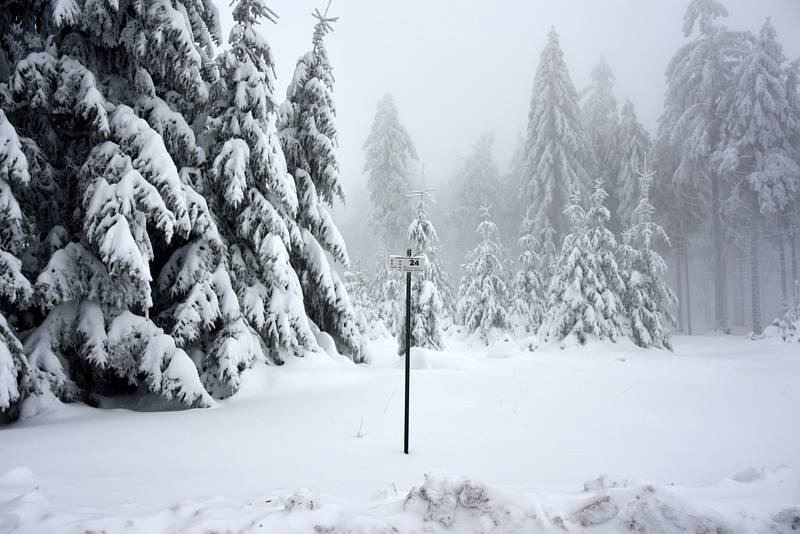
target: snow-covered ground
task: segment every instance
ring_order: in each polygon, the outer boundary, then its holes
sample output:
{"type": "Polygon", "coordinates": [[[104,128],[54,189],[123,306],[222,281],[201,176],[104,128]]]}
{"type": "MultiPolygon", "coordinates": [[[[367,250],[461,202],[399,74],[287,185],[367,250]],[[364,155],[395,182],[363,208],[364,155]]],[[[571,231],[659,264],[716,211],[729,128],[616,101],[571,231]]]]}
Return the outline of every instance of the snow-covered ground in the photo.
{"type": "Polygon", "coordinates": [[[646,351],[624,344],[594,344],[581,348],[521,351],[515,343],[501,343],[487,349],[451,339],[445,353],[421,351],[413,353],[411,455],[402,454],[403,370],[391,339],[372,343],[373,366],[358,366],[324,356],[293,360],[281,368],[257,368],[245,374],[241,393],[211,409],[152,413],[52,404],[43,415],[0,429],[0,533],[121,532],[564,532],[733,532],[788,532],[800,527],[800,349],[773,339],[755,342],[736,337],[676,337],[676,352],[646,351]]]}

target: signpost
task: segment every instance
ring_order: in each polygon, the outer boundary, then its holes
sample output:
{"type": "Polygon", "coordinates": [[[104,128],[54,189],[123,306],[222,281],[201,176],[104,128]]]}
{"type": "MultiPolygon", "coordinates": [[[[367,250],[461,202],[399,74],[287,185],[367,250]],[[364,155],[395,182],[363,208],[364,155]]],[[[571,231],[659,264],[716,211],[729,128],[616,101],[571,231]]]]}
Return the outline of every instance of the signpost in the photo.
{"type": "Polygon", "coordinates": [[[425,263],[425,256],[420,256],[414,257],[410,255],[410,249],[409,251],[409,255],[403,256],[391,255],[389,258],[389,270],[394,271],[400,271],[409,273],[412,272],[419,272],[423,271],[425,263]]]}
{"type": "Polygon", "coordinates": [[[410,375],[411,317],[411,272],[422,272],[424,268],[426,259],[425,256],[411,256],[411,249],[407,249],[407,256],[390,255],[388,266],[390,271],[398,271],[406,273],[406,311],[405,334],[406,338],[405,351],[405,404],[404,427],[404,453],[409,454],[409,409],[410,375]]]}

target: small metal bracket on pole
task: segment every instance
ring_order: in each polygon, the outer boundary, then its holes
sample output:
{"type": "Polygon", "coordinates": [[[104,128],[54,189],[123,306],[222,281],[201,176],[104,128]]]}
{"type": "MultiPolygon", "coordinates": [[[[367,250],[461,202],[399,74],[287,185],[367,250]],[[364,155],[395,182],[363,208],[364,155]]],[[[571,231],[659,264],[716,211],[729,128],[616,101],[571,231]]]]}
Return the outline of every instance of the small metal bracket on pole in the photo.
{"type": "Polygon", "coordinates": [[[411,272],[420,272],[424,270],[426,260],[425,256],[412,256],[412,249],[407,249],[406,256],[393,255],[389,257],[388,267],[390,271],[398,271],[406,273],[406,309],[405,332],[405,399],[404,422],[404,453],[409,454],[410,388],[410,359],[411,337],[411,272]]]}

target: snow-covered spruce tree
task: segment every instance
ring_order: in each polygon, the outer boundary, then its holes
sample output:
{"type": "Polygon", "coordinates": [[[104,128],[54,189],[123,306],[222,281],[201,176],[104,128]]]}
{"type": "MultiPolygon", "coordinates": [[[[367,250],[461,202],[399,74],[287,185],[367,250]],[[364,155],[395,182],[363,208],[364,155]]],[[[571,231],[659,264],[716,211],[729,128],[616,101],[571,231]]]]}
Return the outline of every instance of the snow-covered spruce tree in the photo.
{"type": "Polygon", "coordinates": [[[369,191],[371,208],[369,219],[369,223],[377,229],[379,239],[391,250],[400,250],[405,248],[408,224],[414,215],[412,203],[406,195],[411,188],[413,172],[412,162],[418,161],[416,149],[408,133],[399,121],[398,114],[393,97],[389,93],[379,100],[374,120],[369,134],[363,146],[366,158],[364,172],[368,174],[367,187],[369,191]]]}
{"type": "Polygon", "coordinates": [[[614,92],[615,77],[605,58],[602,57],[591,73],[592,84],[581,93],[581,108],[582,120],[591,146],[594,158],[593,175],[603,177],[609,185],[610,195],[608,201],[612,215],[613,227],[617,228],[616,212],[619,201],[615,193],[617,189],[616,178],[619,171],[620,159],[618,133],[619,121],[617,101],[614,92]]]}
{"type": "Polygon", "coordinates": [[[448,196],[446,242],[461,256],[463,251],[468,249],[473,240],[473,230],[481,221],[480,215],[482,203],[499,207],[501,198],[500,181],[500,173],[492,155],[494,136],[484,132],[473,146],[472,152],[456,175],[452,178],[450,189],[452,194],[448,196]]]}
{"type": "MultiPolygon", "coordinates": [[[[612,294],[604,283],[607,278],[600,258],[590,236],[592,228],[603,215],[593,213],[594,221],[590,220],[589,214],[582,206],[577,191],[571,195],[571,202],[565,212],[573,230],[565,238],[548,288],[547,309],[539,334],[544,341],[562,341],[571,338],[584,345],[591,337],[616,340],[620,330],[617,317],[619,296],[612,294]]],[[[590,210],[598,210],[594,204],[590,210]]],[[[595,202],[601,196],[595,195],[595,202]]]]}
{"type": "Polygon", "coordinates": [[[370,304],[376,311],[377,315],[390,332],[395,332],[404,313],[405,291],[405,284],[401,278],[400,273],[389,271],[387,261],[389,253],[384,246],[379,246],[373,265],[373,274],[368,281],[368,295],[370,304]]]}
{"type": "Polygon", "coordinates": [[[338,350],[358,362],[365,361],[367,354],[366,346],[355,322],[354,311],[344,284],[325,253],[347,268],[349,261],[346,245],[328,209],[337,198],[344,202],[344,194],[339,174],[339,165],[336,153],[337,134],[334,122],[335,112],[333,97],[334,79],[324,43],[324,37],[331,29],[332,20],[317,12],[318,22],[315,27],[312,49],[298,60],[292,81],[287,91],[287,101],[281,106],[280,137],[289,172],[294,177],[299,203],[297,217],[303,243],[291,252],[292,264],[300,277],[307,315],[318,327],[332,336],[338,350]]]}
{"type": "Polygon", "coordinates": [[[459,288],[457,314],[459,322],[464,325],[468,334],[477,334],[484,343],[489,344],[493,330],[507,330],[510,326],[508,309],[510,297],[507,285],[497,226],[492,220],[489,205],[483,205],[480,210],[483,219],[475,231],[481,236],[481,241],[471,253],[470,262],[461,267],[464,271],[459,288]]]}
{"type": "Polygon", "coordinates": [[[723,330],[727,327],[724,250],[723,205],[728,193],[726,177],[720,172],[717,160],[722,148],[722,127],[726,99],[732,86],[734,70],[748,43],[745,34],[728,30],[725,26],[718,25],[716,20],[728,16],[728,10],[716,0],[692,0],[684,17],[684,36],[692,38],[675,53],[667,68],[667,87],[664,112],[660,118],[658,135],[659,161],[668,166],[664,179],[674,182],[682,191],[702,194],[708,204],[706,224],[697,226],[709,228],[712,248],[716,328],[723,330]]]}
{"type": "Polygon", "coordinates": [[[750,214],[750,260],[753,334],[760,334],[762,329],[760,285],[760,249],[765,218],[774,218],[783,212],[800,191],[800,167],[794,157],[796,148],[791,145],[791,133],[798,127],[787,96],[784,65],[785,59],[774,28],[768,18],[763,26],[756,42],[738,67],[725,126],[725,152],[722,165],[743,178],[737,184],[735,193],[741,197],[750,214]]]}
{"type": "Polygon", "coordinates": [[[635,112],[633,104],[630,100],[626,100],[621,113],[618,134],[620,155],[618,173],[614,182],[618,201],[617,214],[623,229],[626,229],[634,223],[633,214],[640,202],[642,195],[640,188],[640,177],[638,173],[638,167],[652,148],[652,144],[649,134],[639,121],[635,112]]]}
{"type": "Polygon", "coordinates": [[[591,180],[588,172],[593,166],[592,148],[581,121],[577,94],[568,72],[556,32],[552,28],[536,72],[528,121],[525,155],[525,172],[520,193],[526,199],[536,230],[542,230],[546,218],[556,231],[557,240],[562,238],[569,226],[563,215],[571,192],[576,188],[583,193],[591,190],[591,180]]]}
{"type": "Polygon", "coordinates": [[[424,201],[420,200],[416,206],[416,217],[409,227],[408,234],[409,245],[415,255],[424,255],[427,259],[425,271],[425,277],[435,285],[443,308],[443,315],[450,318],[454,317],[456,310],[456,299],[451,284],[450,277],[444,263],[444,258],[440,251],[438,234],[428,215],[424,201]]]}
{"type": "MultiPolygon", "coordinates": [[[[424,201],[421,197],[416,208],[417,215],[408,228],[408,239],[413,254],[424,256],[426,260],[423,272],[412,274],[411,301],[411,347],[432,348],[438,350],[443,349],[442,324],[445,314],[452,313],[454,302],[446,271],[442,270],[438,236],[435,229],[428,217],[424,201]]],[[[403,355],[405,351],[405,314],[397,324],[398,354],[403,355]]]]}
{"type": "Polygon", "coordinates": [[[343,276],[344,283],[352,305],[354,321],[359,331],[370,339],[377,339],[386,330],[376,325],[382,324],[378,316],[377,311],[371,301],[369,290],[368,278],[365,272],[360,269],[352,269],[345,272],[343,276]]]}
{"type": "Polygon", "coordinates": [[[9,8],[15,21],[7,54],[13,67],[6,82],[0,83],[0,103],[17,129],[33,178],[20,200],[33,219],[35,240],[25,255],[23,269],[36,277],[35,300],[42,315],[29,314],[24,346],[32,372],[63,399],[79,396],[90,402],[94,393],[113,394],[141,387],[188,405],[209,405],[211,401],[189,356],[149,317],[155,303],[165,296],[152,287],[153,269],[161,266],[176,247],[214,230],[205,202],[192,187],[193,169],[203,162],[203,152],[195,147],[191,124],[208,97],[208,83],[214,75],[210,59],[218,36],[217,12],[206,0],[150,1],[123,5],[75,0],[13,2],[9,8]]]}
{"type": "Polygon", "coordinates": [[[640,181],[640,201],[633,213],[630,227],[623,233],[623,243],[620,247],[620,255],[621,270],[625,285],[623,304],[626,320],[625,331],[637,346],[646,348],[650,347],[672,349],[670,341],[670,326],[675,325],[675,320],[672,311],[677,304],[677,299],[665,279],[667,268],[666,263],[654,247],[654,240],[660,240],[669,246],[669,239],[665,231],[654,219],[654,208],[650,202],[649,195],[654,173],[649,172],[644,158],[644,166],[638,173],[640,181]]]}
{"type": "Polygon", "coordinates": [[[537,332],[542,323],[546,307],[546,293],[552,273],[557,254],[554,238],[554,231],[547,220],[542,229],[537,232],[531,218],[525,216],[521,228],[521,236],[518,243],[521,250],[519,261],[519,269],[514,279],[513,292],[513,309],[516,316],[515,323],[518,322],[528,332],[537,332]]]}
{"type": "Polygon", "coordinates": [[[31,180],[28,163],[15,129],[0,108],[0,420],[17,418],[19,402],[36,390],[37,386],[33,378],[13,321],[14,315],[29,305],[33,292],[31,284],[22,272],[22,263],[19,258],[27,244],[27,223],[11,187],[27,187],[31,180]]]}
{"type": "MultiPolygon", "coordinates": [[[[295,219],[298,212],[298,201],[294,182],[288,173],[277,133],[277,107],[274,96],[273,60],[269,46],[255,28],[262,19],[272,19],[272,12],[259,0],[240,0],[233,7],[234,26],[229,37],[230,48],[218,57],[220,80],[215,87],[214,115],[207,123],[212,161],[211,182],[206,191],[213,199],[212,204],[228,249],[226,262],[229,266],[232,284],[245,320],[243,334],[255,337],[273,362],[280,364],[289,357],[303,355],[306,351],[318,349],[304,306],[300,282],[290,262],[290,249],[301,246],[303,237],[295,219]]],[[[247,367],[263,355],[263,351],[241,356],[240,367],[247,367]]]]}
{"type": "Polygon", "coordinates": [[[604,292],[606,319],[611,323],[619,327],[623,310],[622,299],[625,289],[622,272],[617,261],[618,244],[614,234],[607,226],[610,219],[610,213],[605,205],[608,198],[603,179],[596,179],[594,189],[589,199],[590,205],[587,213],[588,233],[598,267],[597,275],[604,292]]]}

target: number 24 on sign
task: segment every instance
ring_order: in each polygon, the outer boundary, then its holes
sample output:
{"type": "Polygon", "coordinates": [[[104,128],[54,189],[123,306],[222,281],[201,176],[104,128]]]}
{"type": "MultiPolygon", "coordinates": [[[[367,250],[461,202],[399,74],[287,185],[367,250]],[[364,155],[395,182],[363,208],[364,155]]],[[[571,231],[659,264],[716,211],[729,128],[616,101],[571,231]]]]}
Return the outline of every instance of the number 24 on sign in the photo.
{"type": "Polygon", "coordinates": [[[388,266],[391,271],[416,272],[423,271],[425,264],[425,256],[410,256],[390,255],[388,266]]]}

